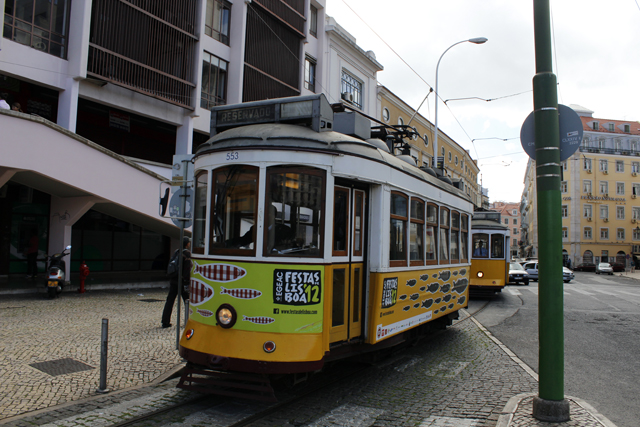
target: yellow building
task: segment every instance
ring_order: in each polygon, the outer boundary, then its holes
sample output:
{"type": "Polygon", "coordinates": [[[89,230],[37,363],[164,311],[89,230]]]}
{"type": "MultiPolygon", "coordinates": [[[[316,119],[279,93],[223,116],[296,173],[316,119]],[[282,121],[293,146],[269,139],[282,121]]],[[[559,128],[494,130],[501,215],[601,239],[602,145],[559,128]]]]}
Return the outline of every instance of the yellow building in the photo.
{"type": "MultiPolygon", "coordinates": [[[[636,198],[640,193],[640,122],[594,118],[593,111],[572,104],[573,109],[581,116],[584,132],[582,144],[576,152],[562,164],[563,178],[561,183],[562,201],[562,225],[563,255],[566,260],[571,260],[572,267],[582,263],[596,263],[601,262],[620,263],[629,266],[640,254],[640,201],[636,198]]],[[[536,215],[533,201],[535,193],[535,162],[529,162],[525,179],[525,192],[523,196],[529,218],[527,225],[532,231],[536,215]]],[[[537,237],[530,231],[528,244],[537,252],[537,237]]]]}
{"type": "MultiPolygon", "coordinates": [[[[409,125],[414,127],[420,136],[414,136],[410,142],[411,148],[411,156],[415,159],[418,166],[426,165],[431,166],[433,157],[433,141],[435,125],[418,113],[392,92],[384,86],[378,86],[379,120],[388,125],[409,125]]],[[[460,146],[439,128],[438,135],[438,156],[444,157],[444,169],[455,184],[458,180],[462,182],[462,190],[470,196],[475,206],[482,206],[481,189],[477,181],[479,169],[476,161],[471,158],[469,152],[460,146]]]]}

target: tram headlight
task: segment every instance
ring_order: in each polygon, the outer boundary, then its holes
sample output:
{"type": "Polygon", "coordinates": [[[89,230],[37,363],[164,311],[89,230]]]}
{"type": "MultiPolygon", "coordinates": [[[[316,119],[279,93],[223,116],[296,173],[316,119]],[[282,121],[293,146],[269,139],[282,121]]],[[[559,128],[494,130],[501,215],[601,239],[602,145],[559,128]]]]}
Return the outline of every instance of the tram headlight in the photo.
{"type": "Polygon", "coordinates": [[[482,278],[484,276],[484,272],[480,271],[477,272],[477,277],[480,278],[482,278]]]}
{"type": "Polygon", "coordinates": [[[216,310],[216,318],[219,325],[224,328],[231,328],[236,323],[237,319],[237,314],[235,309],[231,305],[227,304],[223,304],[216,310]]]}

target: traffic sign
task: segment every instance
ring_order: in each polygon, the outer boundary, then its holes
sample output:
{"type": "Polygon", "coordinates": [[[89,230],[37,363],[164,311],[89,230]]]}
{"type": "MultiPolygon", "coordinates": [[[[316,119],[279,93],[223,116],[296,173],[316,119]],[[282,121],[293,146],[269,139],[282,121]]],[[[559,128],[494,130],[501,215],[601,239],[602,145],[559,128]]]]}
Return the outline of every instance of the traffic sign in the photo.
{"type": "Polygon", "coordinates": [[[184,228],[189,228],[192,224],[192,207],[194,199],[194,193],[193,189],[189,188],[186,189],[186,200],[184,213],[182,210],[183,202],[183,190],[181,187],[178,191],[174,192],[169,201],[168,213],[172,221],[177,226],[181,226],[184,222],[184,228]],[[182,221],[186,219],[189,221],[182,221]]]}
{"type": "MultiPolygon", "coordinates": [[[[578,148],[582,140],[583,132],[583,124],[578,114],[572,108],[558,103],[560,142],[560,162],[568,159],[578,148]]],[[[521,129],[520,138],[523,149],[532,159],[536,160],[535,147],[535,131],[534,112],[531,112],[524,122],[521,129]]]]}

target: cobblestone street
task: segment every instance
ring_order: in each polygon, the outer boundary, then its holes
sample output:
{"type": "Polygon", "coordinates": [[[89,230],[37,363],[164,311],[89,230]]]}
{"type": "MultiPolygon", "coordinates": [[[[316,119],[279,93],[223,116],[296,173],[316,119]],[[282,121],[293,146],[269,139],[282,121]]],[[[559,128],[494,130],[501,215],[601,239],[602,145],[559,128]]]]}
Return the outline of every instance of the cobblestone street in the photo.
{"type": "Polygon", "coordinates": [[[109,318],[109,331],[107,389],[118,390],[149,383],[178,365],[181,360],[175,348],[175,326],[167,329],[160,328],[160,318],[167,290],[154,290],[90,292],[85,294],[67,293],[54,300],[47,300],[41,293],[18,297],[4,296],[0,299],[0,390],[0,419],[96,395],[100,377],[100,351],[102,318],[109,318]]]}

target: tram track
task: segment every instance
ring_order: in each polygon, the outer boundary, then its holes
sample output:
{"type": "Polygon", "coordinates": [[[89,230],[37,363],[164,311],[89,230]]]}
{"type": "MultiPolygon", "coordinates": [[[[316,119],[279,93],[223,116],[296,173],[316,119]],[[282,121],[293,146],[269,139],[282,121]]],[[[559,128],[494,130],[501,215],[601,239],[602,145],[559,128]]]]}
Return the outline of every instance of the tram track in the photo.
{"type": "MultiPolygon", "coordinates": [[[[297,388],[295,386],[288,391],[290,395],[268,407],[231,424],[225,427],[241,427],[248,426],[265,418],[313,394],[345,381],[352,379],[372,368],[377,369],[400,361],[403,357],[397,357],[395,361],[392,355],[385,358],[385,362],[368,363],[360,362],[354,370],[353,362],[347,362],[352,367],[348,369],[339,369],[330,373],[317,383],[297,388]]],[[[163,415],[192,405],[196,406],[205,401],[213,398],[215,396],[206,394],[197,396],[191,399],[162,408],[111,425],[108,427],[126,427],[140,425],[153,425],[153,419],[163,415]]],[[[486,300],[483,305],[472,313],[466,312],[466,317],[455,322],[452,326],[453,327],[470,320],[489,306],[490,300],[486,300]]],[[[429,334],[428,338],[433,339],[444,333],[446,329],[429,334]]],[[[218,401],[206,409],[224,404],[229,398],[224,398],[225,402],[218,401]]],[[[202,411],[203,407],[196,410],[202,411]]]]}

